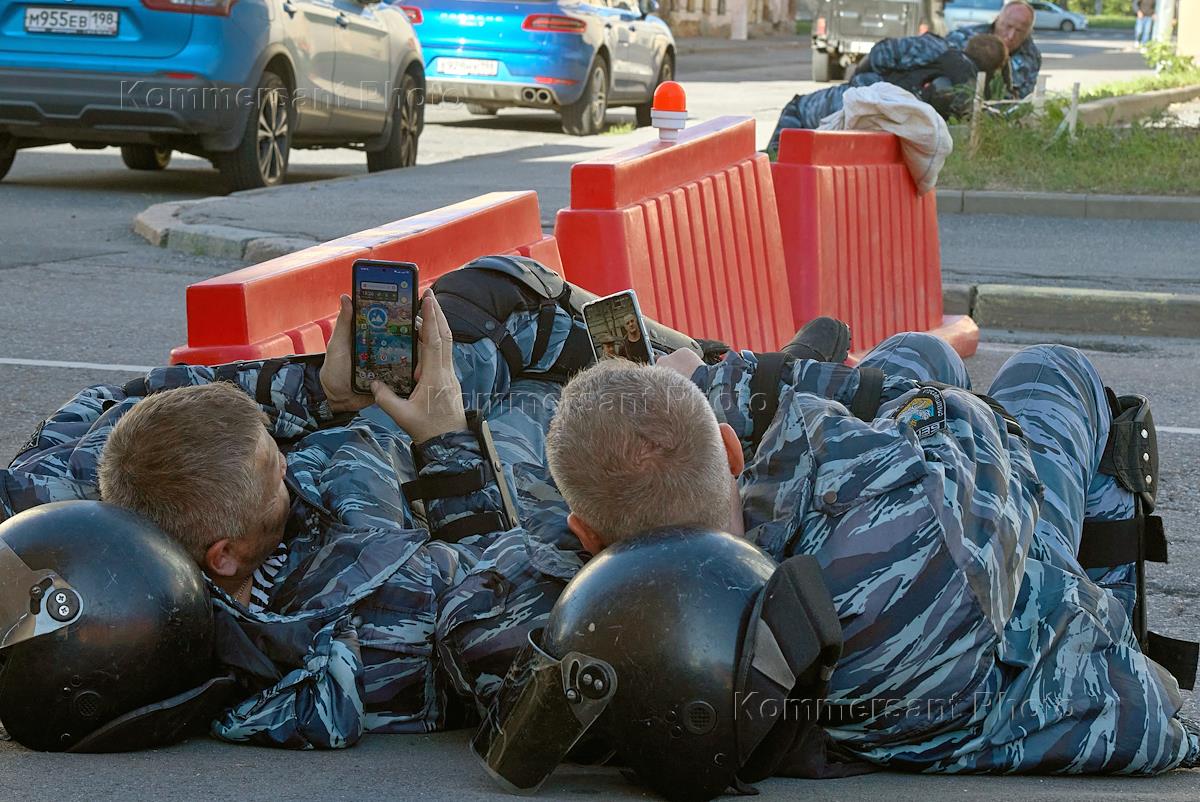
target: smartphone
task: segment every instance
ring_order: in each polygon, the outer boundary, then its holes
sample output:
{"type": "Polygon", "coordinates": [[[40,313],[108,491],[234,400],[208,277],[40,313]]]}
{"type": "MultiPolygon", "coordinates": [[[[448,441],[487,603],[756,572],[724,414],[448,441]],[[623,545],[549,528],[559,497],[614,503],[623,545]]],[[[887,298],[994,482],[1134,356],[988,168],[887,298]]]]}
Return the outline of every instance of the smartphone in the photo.
{"type": "Polygon", "coordinates": [[[597,361],[610,358],[623,358],[640,364],[654,364],[654,353],[650,341],[647,327],[634,291],[628,290],[594,300],[584,305],[583,313],[597,361]]]}
{"type": "Polygon", "coordinates": [[[371,260],[358,260],[353,265],[353,289],[352,294],[354,323],[353,384],[355,391],[369,394],[372,380],[382,381],[401,397],[407,397],[413,391],[418,354],[417,350],[416,319],[419,280],[417,264],[371,260]]]}

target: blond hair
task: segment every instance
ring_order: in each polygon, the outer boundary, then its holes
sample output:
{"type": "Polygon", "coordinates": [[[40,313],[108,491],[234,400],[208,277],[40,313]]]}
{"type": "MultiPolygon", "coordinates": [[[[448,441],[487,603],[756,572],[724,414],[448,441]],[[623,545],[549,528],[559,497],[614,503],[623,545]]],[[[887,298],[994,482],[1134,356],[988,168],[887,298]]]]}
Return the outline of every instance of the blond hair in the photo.
{"type": "Polygon", "coordinates": [[[576,375],[566,386],[547,436],[547,455],[551,474],[572,511],[595,529],[606,545],[654,528],[675,525],[727,529],[729,522],[731,483],[728,461],[715,415],[701,391],[689,379],[668,368],[637,365],[624,360],[607,360],[576,375]]]}
{"type": "Polygon", "coordinates": [[[267,417],[243,391],[225,382],[167,390],[153,395],[135,405],[114,426],[101,455],[98,468],[101,499],[140,514],[180,543],[201,566],[208,547],[220,539],[237,539],[260,523],[266,481],[256,470],[256,454],[267,417]]]}

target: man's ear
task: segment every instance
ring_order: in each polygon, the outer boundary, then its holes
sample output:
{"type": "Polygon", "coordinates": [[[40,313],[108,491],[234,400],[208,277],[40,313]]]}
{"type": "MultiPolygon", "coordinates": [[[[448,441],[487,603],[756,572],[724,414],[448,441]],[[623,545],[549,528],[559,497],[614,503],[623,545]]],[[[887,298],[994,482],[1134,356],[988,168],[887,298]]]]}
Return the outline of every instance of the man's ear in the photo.
{"type": "Polygon", "coordinates": [[[745,459],[740,441],[734,429],[727,423],[720,423],[719,427],[722,439],[726,452],[731,475],[738,478],[745,468],[745,459]]]}
{"type": "Polygon", "coordinates": [[[233,553],[230,540],[226,538],[214,542],[205,552],[204,566],[206,571],[215,577],[232,577],[236,574],[240,566],[240,562],[233,553]]]}
{"type": "Polygon", "coordinates": [[[575,534],[586,551],[594,556],[604,549],[605,544],[595,529],[574,513],[569,513],[567,522],[570,531],[575,534]]]}

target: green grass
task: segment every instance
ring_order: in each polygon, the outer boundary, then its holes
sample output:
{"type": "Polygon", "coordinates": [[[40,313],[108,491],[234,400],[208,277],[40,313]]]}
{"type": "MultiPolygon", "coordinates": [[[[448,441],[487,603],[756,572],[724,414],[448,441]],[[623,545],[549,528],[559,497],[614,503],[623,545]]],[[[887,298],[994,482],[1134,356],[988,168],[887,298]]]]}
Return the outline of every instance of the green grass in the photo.
{"type": "Polygon", "coordinates": [[[637,129],[635,122],[622,122],[609,125],[602,133],[605,135],[616,135],[629,133],[637,129]]]}
{"type": "Polygon", "coordinates": [[[806,36],[811,35],[812,21],[810,20],[796,20],[795,26],[795,30],[798,35],[806,36]]]}
{"type": "Polygon", "coordinates": [[[1136,17],[1132,16],[1122,15],[1102,14],[1104,15],[1088,15],[1089,29],[1133,29],[1135,26],[1136,17]]]}
{"type": "Polygon", "coordinates": [[[1083,102],[1111,97],[1200,84],[1200,67],[1179,72],[1151,74],[1130,80],[1105,84],[1081,90],[1080,99],[1083,102]]]}
{"type": "Polygon", "coordinates": [[[1063,136],[1049,146],[1054,123],[1025,127],[990,118],[984,120],[980,148],[974,158],[968,157],[965,137],[956,139],[955,149],[938,179],[940,188],[1009,190],[1082,193],[1171,195],[1200,195],[1200,172],[1194,166],[1200,163],[1200,135],[1191,130],[1134,126],[1130,128],[1080,127],[1075,143],[1063,136]]]}

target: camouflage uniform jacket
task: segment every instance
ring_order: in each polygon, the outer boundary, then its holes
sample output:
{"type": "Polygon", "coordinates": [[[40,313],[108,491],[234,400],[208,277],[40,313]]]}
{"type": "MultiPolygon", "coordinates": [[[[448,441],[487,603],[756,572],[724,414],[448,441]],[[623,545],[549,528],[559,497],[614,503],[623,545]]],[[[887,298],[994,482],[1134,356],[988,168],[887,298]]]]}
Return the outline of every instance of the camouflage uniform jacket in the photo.
{"type": "Polygon", "coordinates": [[[740,482],[747,536],[777,559],[808,552],[820,561],[843,627],[846,648],[831,681],[832,738],[857,756],[889,767],[933,771],[1047,771],[1152,773],[1169,769],[1200,752],[1200,741],[1175,719],[1179,694],[1163,691],[1124,623],[1110,618],[1104,592],[1077,575],[1064,582],[1064,572],[1030,551],[1042,491],[1025,440],[1007,432],[1000,417],[967,390],[925,390],[909,379],[888,376],[878,417],[869,424],[848,414],[847,408],[858,387],[857,369],[798,360],[781,380],[778,410],[756,450],[751,448],[750,380],[758,364],[752,354],[734,352],[718,365],[699,368],[693,377],[717,412],[741,437],[748,461],[740,482]],[[941,399],[945,412],[914,427],[904,422],[907,409],[941,399]],[[1040,732],[1064,732],[1051,749],[1032,748],[1040,732]],[[1047,689],[1027,679],[1035,674],[1042,683],[1059,683],[1054,699],[1036,696],[1047,689]],[[1116,739],[1097,738],[1095,732],[1116,732],[1116,739]],[[1116,703],[1105,683],[1121,695],[1116,703]]]}
{"type": "MultiPolygon", "coordinates": [[[[420,519],[402,497],[400,483],[408,479],[474,470],[482,463],[475,437],[454,431],[419,446],[420,471],[415,471],[408,437],[364,415],[338,426],[321,413],[323,397],[315,364],[272,361],[217,367],[181,366],[156,369],[146,376],[146,392],[225,379],[235,381],[258,401],[270,420],[269,429],[288,456],[287,484],[294,500],[286,531],[287,555],[264,612],[249,612],[213,586],[220,659],[234,669],[247,689],[247,698],[214,723],[213,732],[224,739],[295,748],[351,746],[365,732],[425,732],[447,725],[449,695],[495,664],[506,665],[523,640],[529,621],[547,613],[560,586],[580,565],[575,553],[539,542],[523,529],[472,536],[451,545],[429,535],[459,516],[501,509],[494,481],[469,496],[428,501],[420,519]],[[444,630],[469,642],[439,638],[439,615],[445,612],[444,630]],[[506,607],[509,590],[522,596],[521,610],[506,607]],[[554,596],[542,601],[539,584],[555,588],[554,596]],[[260,389],[265,368],[273,373],[260,389]]],[[[100,385],[84,390],[42,424],[8,469],[0,472],[0,520],[43,502],[97,497],[96,461],[114,422],[139,400],[115,386],[100,385]]],[[[520,465],[521,454],[527,453],[528,414],[511,406],[495,412],[493,434],[522,491],[542,495],[540,457],[531,473],[520,465]]],[[[572,544],[563,524],[552,531],[566,547],[572,544]]]]}
{"type": "MultiPolygon", "coordinates": [[[[1034,92],[1041,66],[1042,58],[1031,33],[1017,50],[1010,54],[1009,65],[1013,98],[1020,99],[1028,96],[1034,92]]],[[[974,35],[984,33],[994,33],[992,23],[960,28],[948,34],[946,40],[950,47],[964,49],[968,40],[974,35]]]]}

